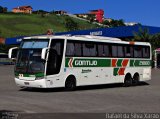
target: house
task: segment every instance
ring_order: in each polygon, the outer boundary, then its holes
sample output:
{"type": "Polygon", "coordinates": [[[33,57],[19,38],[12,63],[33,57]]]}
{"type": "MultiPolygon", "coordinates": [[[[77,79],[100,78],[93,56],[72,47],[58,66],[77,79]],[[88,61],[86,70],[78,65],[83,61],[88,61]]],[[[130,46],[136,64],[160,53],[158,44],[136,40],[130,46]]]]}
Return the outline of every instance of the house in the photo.
{"type": "Polygon", "coordinates": [[[90,14],[95,15],[95,20],[99,22],[100,23],[104,22],[103,21],[104,15],[104,11],[101,9],[97,9],[99,10],[90,10],[90,14]]]}
{"type": "Polygon", "coordinates": [[[21,13],[32,14],[32,12],[33,8],[30,6],[19,6],[21,7],[13,8],[12,11],[14,13],[21,13]]]}
{"type": "Polygon", "coordinates": [[[99,10],[90,10],[90,12],[88,13],[78,14],[74,14],[78,17],[85,18],[91,17],[91,15],[94,19],[94,21],[96,21],[100,23],[102,23],[104,19],[104,11],[101,9],[97,9],[99,10]]]}
{"type": "Polygon", "coordinates": [[[54,11],[55,14],[60,15],[66,15],[67,13],[67,12],[63,10],[58,10],[60,11],[54,11]]]}
{"type": "Polygon", "coordinates": [[[77,17],[86,18],[90,15],[83,13],[85,14],[81,13],[83,14],[73,14],[76,15],[77,17]]]}

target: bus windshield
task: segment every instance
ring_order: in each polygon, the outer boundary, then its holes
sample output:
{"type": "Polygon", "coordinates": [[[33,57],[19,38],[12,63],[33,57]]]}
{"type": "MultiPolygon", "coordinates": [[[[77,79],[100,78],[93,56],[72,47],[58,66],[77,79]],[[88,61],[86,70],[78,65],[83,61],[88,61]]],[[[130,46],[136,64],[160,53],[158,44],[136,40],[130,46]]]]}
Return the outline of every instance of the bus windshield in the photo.
{"type": "Polygon", "coordinates": [[[45,62],[41,59],[41,49],[20,49],[18,55],[18,59],[16,65],[15,71],[18,73],[30,73],[28,74],[43,73],[44,71],[44,66],[45,62]]]}
{"type": "Polygon", "coordinates": [[[37,39],[35,40],[24,40],[21,44],[20,48],[18,52],[17,62],[16,63],[15,70],[17,73],[34,74],[40,73],[44,73],[45,67],[45,61],[41,59],[41,54],[42,48],[48,47],[48,41],[50,40],[41,40],[37,39]]]}

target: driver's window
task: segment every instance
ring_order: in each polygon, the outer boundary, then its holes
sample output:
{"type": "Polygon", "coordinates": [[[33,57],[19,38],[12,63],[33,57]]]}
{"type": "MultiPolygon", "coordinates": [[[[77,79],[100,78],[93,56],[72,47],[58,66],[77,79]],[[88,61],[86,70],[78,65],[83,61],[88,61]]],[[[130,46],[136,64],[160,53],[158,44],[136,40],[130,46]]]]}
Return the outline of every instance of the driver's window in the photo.
{"type": "Polygon", "coordinates": [[[57,39],[55,40],[56,39],[52,40],[49,52],[48,60],[47,65],[47,75],[49,75],[58,74],[60,71],[62,61],[64,45],[64,40],[62,39],[57,39]]]}

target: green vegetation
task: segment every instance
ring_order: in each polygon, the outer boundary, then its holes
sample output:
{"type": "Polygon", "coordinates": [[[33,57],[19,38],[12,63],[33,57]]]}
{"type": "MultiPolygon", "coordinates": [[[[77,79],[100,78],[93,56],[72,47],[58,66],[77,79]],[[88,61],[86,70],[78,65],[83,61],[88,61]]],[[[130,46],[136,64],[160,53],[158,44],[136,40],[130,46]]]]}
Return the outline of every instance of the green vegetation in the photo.
{"type": "Polygon", "coordinates": [[[138,33],[134,33],[134,38],[131,40],[135,41],[146,42],[150,42],[152,46],[152,51],[156,50],[155,49],[160,47],[160,34],[156,34],[152,35],[149,34],[149,30],[147,29],[145,29],[139,28],[139,32],[138,33]]]}
{"type": "MultiPolygon", "coordinates": [[[[9,37],[24,36],[28,36],[42,34],[46,34],[48,29],[52,29],[54,33],[55,32],[64,32],[68,31],[77,30],[92,29],[101,27],[103,27],[95,24],[92,24],[93,16],[88,16],[90,17],[89,22],[81,20],[64,15],[55,15],[54,12],[49,14],[44,11],[40,10],[39,11],[34,13],[35,14],[16,14],[9,12],[5,13],[1,11],[5,10],[6,12],[7,8],[0,7],[1,8],[0,11],[3,13],[0,13],[0,37],[9,38],[9,37]]],[[[153,49],[159,47],[160,41],[160,34],[150,35],[148,30],[146,29],[144,29],[144,30],[140,28],[138,33],[134,33],[134,38],[131,40],[138,41],[146,41],[151,43],[153,49]]],[[[113,20],[113,19],[110,21],[104,21],[103,24],[109,27],[124,26],[126,26],[125,25],[123,20],[113,20]]],[[[5,52],[7,48],[6,47],[5,45],[0,45],[0,51],[4,51],[5,52]]]]}
{"type": "Polygon", "coordinates": [[[68,31],[78,30],[78,26],[77,22],[76,22],[70,18],[66,18],[65,20],[66,22],[65,23],[65,27],[66,27],[68,31]]]}
{"type": "Polygon", "coordinates": [[[111,21],[105,20],[103,23],[103,24],[108,26],[109,27],[114,27],[125,26],[124,21],[123,19],[117,20],[111,19],[111,21]]]}
{"type": "Polygon", "coordinates": [[[0,14],[0,25],[1,37],[7,38],[9,37],[24,36],[28,36],[38,34],[46,34],[47,30],[49,29],[53,29],[53,32],[63,32],[71,30],[73,30],[67,27],[66,26],[66,19],[70,19],[74,21],[74,28],[72,28],[78,30],[87,29],[91,29],[99,27],[99,26],[96,25],[88,22],[72,18],[71,17],[62,15],[60,16],[52,14],[20,14],[6,13],[4,14],[0,14]],[[77,23],[77,27],[76,25],[77,23]]]}
{"type": "Polygon", "coordinates": [[[6,13],[7,11],[7,7],[4,7],[0,6],[0,13],[6,13]]]}

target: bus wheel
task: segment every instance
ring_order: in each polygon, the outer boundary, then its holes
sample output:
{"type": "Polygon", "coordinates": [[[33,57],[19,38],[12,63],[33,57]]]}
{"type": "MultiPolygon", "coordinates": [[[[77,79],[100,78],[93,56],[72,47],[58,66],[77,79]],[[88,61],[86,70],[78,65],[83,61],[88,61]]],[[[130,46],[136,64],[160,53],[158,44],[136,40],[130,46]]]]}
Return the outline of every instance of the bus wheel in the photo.
{"type": "Polygon", "coordinates": [[[124,85],[126,87],[132,86],[132,78],[130,74],[128,74],[125,76],[124,85]]]}
{"type": "Polygon", "coordinates": [[[134,85],[138,85],[139,83],[140,78],[138,73],[136,73],[133,77],[133,83],[134,85]]]}
{"type": "Polygon", "coordinates": [[[76,88],[76,80],[74,76],[69,76],[66,81],[65,83],[65,87],[67,91],[74,91],[76,88]]]}

